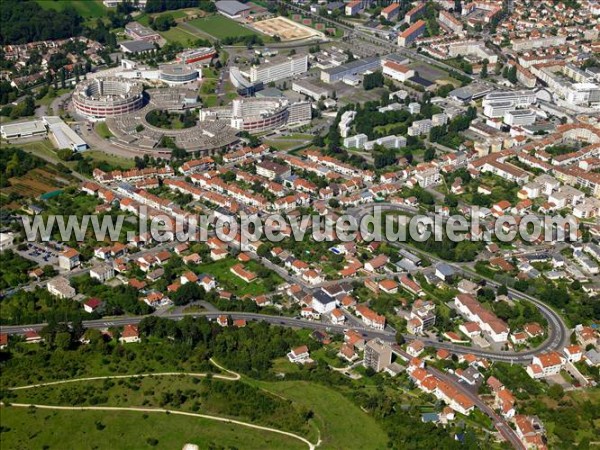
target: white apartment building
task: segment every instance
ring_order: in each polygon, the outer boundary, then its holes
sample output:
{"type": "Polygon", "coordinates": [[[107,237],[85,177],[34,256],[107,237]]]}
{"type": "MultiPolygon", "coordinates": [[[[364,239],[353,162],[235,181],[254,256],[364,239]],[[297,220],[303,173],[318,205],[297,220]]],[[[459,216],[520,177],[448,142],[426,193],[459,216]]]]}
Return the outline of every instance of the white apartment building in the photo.
{"type": "Polygon", "coordinates": [[[252,83],[259,82],[267,83],[299,75],[308,72],[308,55],[296,56],[289,57],[285,60],[280,62],[268,63],[253,66],[250,71],[250,79],[252,83]]]}
{"type": "Polygon", "coordinates": [[[340,135],[344,138],[348,137],[348,134],[350,130],[350,126],[356,115],[356,111],[347,111],[343,113],[338,128],[339,126],[340,135]]]}
{"type": "Polygon", "coordinates": [[[102,284],[115,276],[114,269],[111,264],[101,264],[94,267],[90,270],[90,277],[99,280],[102,284]]]}
{"type": "Polygon", "coordinates": [[[62,299],[69,299],[75,297],[76,293],[75,289],[71,286],[69,280],[64,277],[57,277],[47,282],[47,288],[48,292],[62,299]]]}
{"type": "Polygon", "coordinates": [[[526,371],[533,378],[542,378],[558,374],[564,365],[566,360],[558,353],[554,351],[544,353],[534,356],[531,364],[527,366],[526,371]]]}
{"type": "Polygon", "coordinates": [[[429,132],[433,126],[432,119],[422,119],[424,120],[415,121],[408,129],[408,136],[418,136],[429,133],[429,132]]]}
{"type": "Polygon", "coordinates": [[[503,120],[506,124],[511,126],[530,125],[534,124],[536,120],[536,114],[533,110],[527,109],[518,110],[508,111],[504,114],[503,120]]]}
{"type": "Polygon", "coordinates": [[[486,95],[483,100],[482,105],[484,109],[484,115],[491,118],[496,118],[503,117],[506,112],[512,111],[521,108],[526,108],[537,101],[535,92],[532,90],[523,90],[519,91],[498,91],[492,92],[486,95]]]}
{"type": "Polygon", "coordinates": [[[348,137],[343,140],[343,145],[347,148],[351,148],[362,149],[365,145],[368,140],[368,136],[364,134],[359,134],[354,136],[348,137]]]}
{"type": "Polygon", "coordinates": [[[512,42],[512,46],[513,50],[518,51],[528,50],[531,49],[545,47],[557,46],[565,44],[566,40],[566,36],[548,36],[543,38],[532,39],[528,38],[515,40],[512,42]]]}

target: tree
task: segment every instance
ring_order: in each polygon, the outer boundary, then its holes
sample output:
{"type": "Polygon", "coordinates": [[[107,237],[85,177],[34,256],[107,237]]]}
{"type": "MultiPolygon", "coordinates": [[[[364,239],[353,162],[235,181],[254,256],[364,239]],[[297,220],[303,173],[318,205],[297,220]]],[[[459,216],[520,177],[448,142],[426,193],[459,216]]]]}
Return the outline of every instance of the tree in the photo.
{"type": "Polygon", "coordinates": [[[335,209],[339,208],[340,204],[339,200],[334,198],[331,198],[328,203],[330,207],[335,209]]]}
{"type": "Polygon", "coordinates": [[[488,64],[484,62],[481,69],[480,76],[483,80],[484,79],[488,77],[488,64]]]}
{"type": "Polygon", "coordinates": [[[382,87],[384,84],[384,79],[383,75],[381,71],[378,71],[371,74],[365,75],[363,81],[363,86],[364,90],[370,90],[378,87],[382,87]]]}
{"type": "Polygon", "coordinates": [[[398,332],[396,332],[395,338],[396,342],[398,345],[402,345],[405,343],[405,339],[402,333],[398,332]]]}
{"type": "Polygon", "coordinates": [[[171,27],[176,25],[174,17],[170,14],[164,14],[157,17],[154,21],[153,26],[155,30],[160,31],[168,31],[171,27]]]}
{"type": "Polygon", "coordinates": [[[508,289],[506,285],[504,284],[503,284],[499,286],[497,290],[497,295],[499,296],[504,295],[508,295],[508,289]]]}
{"type": "Polygon", "coordinates": [[[425,150],[424,155],[423,157],[425,162],[432,161],[435,157],[435,148],[431,147],[430,147],[425,150]]]}
{"type": "Polygon", "coordinates": [[[507,80],[514,84],[517,83],[517,70],[516,66],[512,66],[508,71],[507,80]]]}

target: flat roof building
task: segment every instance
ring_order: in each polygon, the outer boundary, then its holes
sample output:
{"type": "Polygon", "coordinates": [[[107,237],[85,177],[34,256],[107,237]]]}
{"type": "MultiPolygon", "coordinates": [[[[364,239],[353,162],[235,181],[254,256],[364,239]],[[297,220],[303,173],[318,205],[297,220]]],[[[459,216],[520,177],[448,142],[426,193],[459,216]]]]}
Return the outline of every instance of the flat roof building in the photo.
{"type": "Polygon", "coordinates": [[[43,122],[39,120],[35,120],[33,121],[7,124],[0,126],[0,135],[5,139],[11,139],[34,136],[45,135],[47,132],[43,122]]]}
{"type": "Polygon", "coordinates": [[[43,116],[43,122],[48,126],[48,130],[52,141],[58,150],[59,149],[67,148],[75,151],[83,151],[88,148],[88,144],[58,116],[43,116]]]}
{"type": "Polygon", "coordinates": [[[239,18],[248,16],[250,11],[250,7],[240,2],[233,0],[222,0],[215,3],[218,12],[230,18],[239,18]]]}
{"type": "Polygon", "coordinates": [[[308,55],[300,55],[272,61],[264,64],[251,66],[250,75],[250,81],[253,83],[260,82],[267,83],[284,79],[302,74],[308,71],[308,55]]]}
{"type": "Polygon", "coordinates": [[[121,50],[126,53],[142,53],[154,50],[155,48],[153,43],[142,40],[136,40],[132,41],[127,41],[120,43],[121,50]]]}
{"type": "Polygon", "coordinates": [[[148,27],[144,26],[137,22],[130,22],[125,25],[125,33],[135,40],[141,40],[154,42],[160,40],[161,38],[160,34],[148,27]]]}
{"type": "Polygon", "coordinates": [[[381,58],[376,56],[353,61],[339,66],[327,69],[321,71],[321,80],[327,83],[333,83],[338,81],[342,81],[345,77],[355,76],[370,71],[381,69],[381,58]]]}

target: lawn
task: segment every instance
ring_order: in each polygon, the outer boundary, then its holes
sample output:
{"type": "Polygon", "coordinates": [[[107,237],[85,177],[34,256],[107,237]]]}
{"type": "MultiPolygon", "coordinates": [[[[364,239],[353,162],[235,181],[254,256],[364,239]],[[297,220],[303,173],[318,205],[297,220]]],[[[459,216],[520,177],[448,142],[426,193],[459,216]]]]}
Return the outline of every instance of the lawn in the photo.
{"type": "Polygon", "coordinates": [[[33,142],[28,143],[18,144],[18,147],[29,153],[31,153],[44,159],[50,159],[58,161],[54,148],[49,139],[44,139],[44,140],[33,142]]]}
{"type": "Polygon", "coordinates": [[[287,151],[298,146],[303,146],[307,145],[294,140],[266,140],[265,143],[266,144],[273,147],[277,148],[279,150],[283,151],[287,151]]]}
{"type": "Polygon", "coordinates": [[[68,7],[72,7],[81,14],[82,17],[86,19],[103,17],[106,16],[108,9],[103,5],[102,0],[88,0],[84,1],[78,0],[37,0],[38,4],[45,9],[52,9],[60,11],[68,7]]]}
{"type": "Polygon", "coordinates": [[[261,37],[265,42],[269,41],[269,37],[244,27],[232,20],[220,15],[215,15],[204,18],[201,18],[193,20],[188,23],[198,29],[218,39],[222,39],[227,37],[244,36],[250,36],[257,35],[261,37]]]}
{"type": "Polygon", "coordinates": [[[227,424],[200,418],[169,415],[162,413],[146,413],[130,411],[113,411],[109,413],[100,411],[65,411],[33,410],[14,408],[3,408],[2,419],[3,432],[2,436],[3,448],[90,448],[111,450],[121,448],[145,448],[168,449],[181,448],[187,443],[193,443],[202,448],[240,448],[261,450],[265,448],[280,449],[305,449],[306,446],[295,439],[280,435],[252,429],[233,424],[227,424]],[[159,442],[154,446],[150,445],[151,439],[155,439],[159,442]]]}
{"type": "Polygon", "coordinates": [[[95,127],[96,132],[103,138],[106,139],[113,137],[113,135],[108,128],[106,123],[104,122],[99,122],[95,127]]]}
{"type": "Polygon", "coordinates": [[[328,449],[385,449],[387,442],[387,435],[374,418],[365,413],[351,401],[341,394],[330,388],[318,384],[301,381],[289,381],[272,383],[259,381],[255,383],[267,391],[280,395],[308,408],[314,412],[314,420],[319,430],[322,441],[321,447],[328,449]]]}
{"type": "Polygon", "coordinates": [[[102,151],[96,150],[93,150],[82,153],[86,157],[90,157],[93,161],[105,162],[110,164],[113,166],[117,166],[123,169],[129,169],[134,167],[134,160],[132,159],[107,153],[102,151]]]}
{"type": "Polygon", "coordinates": [[[163,38],[170,42],[177,42],[186,47],[188,46],[190,42],[193,42],[202,37],[200,34],[196,35],[178,26],[174,27],[169,29],[170,30],[160,32],[163,38]]]}
{"type": "MultiPolygon", "coordinates": [[[[198,266],[197,273],[205,273],[213,275],[222,287],[240,297],[247,295],[255,296],[265,294],[271,291],[264,281],[264,278],[258,278],[250,283],[246,282],[231,272],[230,268],[240,262],[233,258],[227,258],[222,260],[206,264],[202,264],[198,266]]],[[[245,268],[256,273],[260,265],[256,262],[252,261],[247,263],[242,263],[245,268]]],[[[276,285],[281,284],[284,280],[272,271],[268,278],[276,285]]]]}

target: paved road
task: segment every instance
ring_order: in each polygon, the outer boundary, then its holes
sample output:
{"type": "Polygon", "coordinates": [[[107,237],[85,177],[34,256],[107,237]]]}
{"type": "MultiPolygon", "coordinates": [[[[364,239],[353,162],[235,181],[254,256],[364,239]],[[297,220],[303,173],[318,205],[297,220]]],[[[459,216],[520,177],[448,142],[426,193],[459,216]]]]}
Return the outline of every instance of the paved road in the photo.
{"type": "MultiPolygon", "coordinates": [[[[539,347],[522,352],[499,352],[488,350],[479,350],[448,343],[435,343],[436,348],[444,348],[461,353],[471,353],[491,359],[522,363],[530,362],[531,358],[538,353],[551,350],[559,350],[568,345],[569,337],[569,330],[561,316],[542,301],[532,296],[510,288],[508,293],[514,298],[529,301],[535,305],[548,322],[548,337],[539,347]]],[[[404,243],[387,241],[389,244],[397,248],[405,249],[413,253],[420,254],[435,263],[443,262],[449,265],[458,273],[468,278],[476,277],[485,280],[489,286],[500,287],[499,283],[476,272],[466,264],[450,263],[430,253],[422,251],[404,243]]],[[[395,210],[402,210],[401,205],[394,205],[386,203],[376,203],[363,205],[353,210],[353,215],[359,220],[364,215],[371,213],[373,207],[391,208],[395,210]]]]}
{"type": "MultiPolygon", "coordinates": [[[[451,385],[472,401],[479,409],[491,419],[495,427],[500,433],[506,441],[510,442],[515,449],[520,450],[525,448],[514,430],[510,426],[504,418],[500,416],[477,395],[460,383],[456,377],[445,373],[431,366],[427,366],[428,371],[436,377],[451,385]]],[[[392,351],[407,361],[413,358],[398,345],[392,345],[392,351]]]]}

